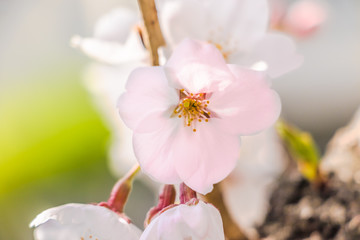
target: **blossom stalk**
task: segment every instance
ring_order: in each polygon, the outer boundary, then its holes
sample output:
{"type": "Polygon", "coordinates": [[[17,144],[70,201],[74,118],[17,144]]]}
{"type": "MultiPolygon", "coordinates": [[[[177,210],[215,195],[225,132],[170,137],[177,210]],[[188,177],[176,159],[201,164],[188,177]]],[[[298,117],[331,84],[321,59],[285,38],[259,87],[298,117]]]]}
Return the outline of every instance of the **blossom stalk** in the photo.
{"type": "Polygon", "coordinates": [[[181,204],[185,204],[191,200],[191,199],[196,198],[197,198],[197,196],[196,192],[189,187],[184,183],[181,183],[180,186],[180,202],[181,204]]]}
{"type": "Polygon", "coordinates": [[[150,209],[147,215],[145,222],[145,226],[149,225],[153,217],[166,208],[174,204],[176,195],[176,191],[174,187],[174,185],[169,184],[165,184],[162,190],[162,191],[159,196],[159,200],[157,206],[154,207],[150,209]]]}
{"type": "Polygon", "coordinates": [[[135,177],[140,170],[140,168],[139,164],[136,164],[126,175],[117,182],[113,188],[109,198],[107,202],[108,207],[113,210],[119,213],[122,213],[127,200],[132,188],[132,184],[135,177]]]}

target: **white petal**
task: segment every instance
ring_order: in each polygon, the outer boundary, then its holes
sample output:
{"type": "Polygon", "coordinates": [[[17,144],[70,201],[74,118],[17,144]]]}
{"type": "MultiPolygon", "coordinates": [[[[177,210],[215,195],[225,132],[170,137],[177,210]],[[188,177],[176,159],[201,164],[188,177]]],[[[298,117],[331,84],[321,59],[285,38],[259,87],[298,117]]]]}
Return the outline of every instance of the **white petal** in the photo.
{"type": "Polygon", "coordinates": [[[174,0],[172,1],[159,1],[159,17],[163,32],[170,45],[175,45],[185,38],[190,37],[200,40],[209,41],[229,48],[225,50],[231,50],[242,51],[247,49],[253,45],[256,41],[262,37],[266,30],[268,22],[268,8],[266,0],[201,0],[197,1],[191,0],[174,0]]]}
{"type": "Polygon", "coordinates": [[[86,71],[84,84],[90,92],[94,102],[104,121],[111,130],[112,136],[112,141],[109,154],[111,169],[115,172],[117,176],[123,176],[137,161],[134,154],[132,144],[132,133],[120,118],[116,105],[118,99],[121,93],[125,92],[125,83],[130,73],[134,68],[142,65],[142,62],[131,64],[125,64],[118,67],[106,66],[98,64],[92,64],[86,71]]]}
{"type": "Polygon", "coordinates": [[[167,210],[155,218],[145,230],[140,239],[143,240],[183,240],[187,239],[198,240],[220,240],[224,239],[223,225],[219,211],[213,206],[200,201],[197,205],[190,206],[183,204],[167,210]]]}
{"type": "Polygon", "coordinates": [[[120,239],[133,240],[138,240],[141,234],[140,230],[132,224],[127,223],[124,219],[120,218],[115,212],[103,207],[86,204],[68,204],[49,209],[40,214],[31,222],[30,227],[35,227],[36,229],[34,233],[36,240],[78,240],[82,238],[85,239],[99,239],[116,240],[120,239]]]}
{"type": "Polygon", "coordinates": [[[130,61],[146,61],[148,58],[148,54],[142,43],[137,31],[134,30],[129,33],[129,36],[125,44],[113,41],[107,41],[95,38],[82,38],[78,36],[73,37],[71,41],[72,46],[80,49],[86,54],[90,57],[104,63],[115,65],[126,63],[130,61]]]}
{"type": "Polygon", "coordinates": [[[296,52],[296,47],[294,42],[288,37],[282,34],[278,33],[269,33],[256,44],[252,50],[245,54],[241,53],[236,55],[230,56],[229,62],[250,67],[256,70],[266,71],[269,76],[273,78],[276,78],[299,67],[303,61],[303,57],[296,52]]]}
{"type": "Polygon", "coordinates": [[[125,44],[131,30],[139,21],[139,14],[135,11],[129,8],[118,8],[112,10],[108,13],[101,17],[95,24],[94,37],[101,40],[108,41],[119,42],[117,43],[125,44]]]}

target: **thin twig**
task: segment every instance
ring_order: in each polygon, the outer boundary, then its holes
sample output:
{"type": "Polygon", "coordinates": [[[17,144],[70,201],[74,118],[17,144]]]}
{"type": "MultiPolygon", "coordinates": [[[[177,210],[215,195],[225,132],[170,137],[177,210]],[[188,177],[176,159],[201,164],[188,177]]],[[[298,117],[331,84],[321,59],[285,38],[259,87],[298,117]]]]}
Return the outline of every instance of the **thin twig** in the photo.
{"type": "Polygon", "coordinates": [[[138,0],[138,2],[142,15],[144,22],[145,29],[143,38],[146,46],[150,52],[151,60],[152,65],[155,66],[159,65],[158,47],[165,45],[165,41],[161,32],[157,14],[156,6],[154,0],[138,0]]]}

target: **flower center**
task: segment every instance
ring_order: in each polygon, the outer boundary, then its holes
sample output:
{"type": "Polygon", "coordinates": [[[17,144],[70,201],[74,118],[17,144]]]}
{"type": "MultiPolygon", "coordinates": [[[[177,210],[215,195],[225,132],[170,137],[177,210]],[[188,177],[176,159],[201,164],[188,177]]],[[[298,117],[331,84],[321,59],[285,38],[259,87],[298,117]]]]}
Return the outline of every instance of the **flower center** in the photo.
{"type": "Polygon", "coordinates": [[[211,114],[207,107],[210,102],[206,98],[206,93],[200,93],[196,94],[188,93],[183,89],[180,89],[180,101],[178,106],[174,110],[174,114],[180,118],[184,118],[184,126],[188,126],[193,128],[193,132],[196,132],[196,126],[195,126],[197,122],[208,122],[211,114]]]}

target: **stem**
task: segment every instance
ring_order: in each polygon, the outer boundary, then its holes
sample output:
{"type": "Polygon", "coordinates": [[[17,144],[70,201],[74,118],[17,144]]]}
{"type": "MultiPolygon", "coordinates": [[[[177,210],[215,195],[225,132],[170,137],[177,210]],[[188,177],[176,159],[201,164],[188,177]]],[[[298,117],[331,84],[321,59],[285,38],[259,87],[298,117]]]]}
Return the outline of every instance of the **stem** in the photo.
{"type": "Polygon", "coordinates": [[[156,9],[155,0],[138,0],[139,7],[143,18],[145,27],[144,36],[144,42],[150,53],[151,58],[151,62],[153,66],[158,66],[159,64],[158,48],[165,45],[165,41],[161,32],[156,9]]]}
{"type": "Polygon", "coordinates": [[[132,184],[135,177],[140,170],[140,168],[139,164],[136,164],[130,171],[115,184],[113,188],[107,203],[110,208],[117,212],[122,213],[127,200],[132,188],[132,184]]]}
{"type": "Polygon", "coordinates": [[[147,216],[145,222],[145,227],[150,223],[153,217],[167,207],[175,203],[176,191],[174,187],[174,185],[164,185],[164,186],[161,193],[160,192],[158,203],[156,207],[151,208],[147,214],[147,216]]]}
{"type": "Polygon", "coordinates": [[[213,191],[205,196],[205,198],[208,202],[213,204],[220,212],[223,222],[225,235],[227,240],[246,240],[248,239],[243,232],[234,221],[230,215],[230,214],[224,202],[224,201],[220,184],[215,184],[214,187],[213,191]]]}
{"type": "Polygon", "coordinates": [[[190,200],[194,198],[197,198],[197,195],[195,191],[188,187],[185,183],[181,183],[180,186],[180,203],[183,204],[187,203],[190,200]]]}

